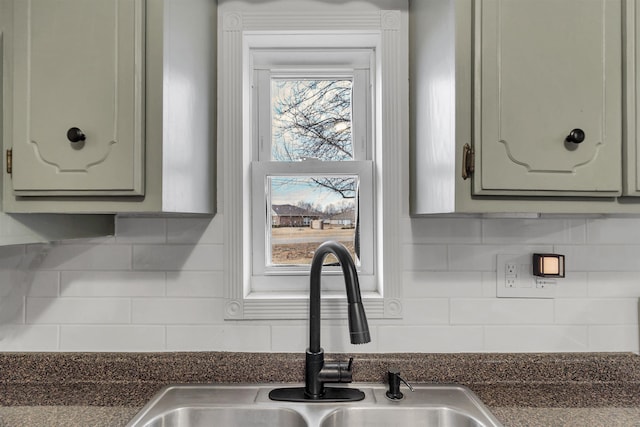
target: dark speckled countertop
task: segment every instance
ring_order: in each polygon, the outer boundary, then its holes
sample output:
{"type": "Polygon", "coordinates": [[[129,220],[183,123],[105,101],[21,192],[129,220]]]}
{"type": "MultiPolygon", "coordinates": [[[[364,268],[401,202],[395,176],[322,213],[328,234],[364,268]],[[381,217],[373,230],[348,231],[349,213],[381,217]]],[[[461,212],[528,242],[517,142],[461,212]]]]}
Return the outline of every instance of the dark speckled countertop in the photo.
{"type": "MultiPolygon", "coordinates": [[[[163,386],[176,383],[242,383],[303,382],[304,354],[290,353],[245,353],[187,352],[180,353],[0,353],[0,426],[79,426],[112,427],[123,426],[163,386]]],[[[411,382],[461,383],[471,388],[506,426],[621,426],[640,427],[640,356],[628,353],[491,354],[354,354],[354,382],[383,382],[388,367],[399,367],[404,377],[411,382]]],[[[346,358],[351,355],[326,355],[327,360],[346,358]]]]}

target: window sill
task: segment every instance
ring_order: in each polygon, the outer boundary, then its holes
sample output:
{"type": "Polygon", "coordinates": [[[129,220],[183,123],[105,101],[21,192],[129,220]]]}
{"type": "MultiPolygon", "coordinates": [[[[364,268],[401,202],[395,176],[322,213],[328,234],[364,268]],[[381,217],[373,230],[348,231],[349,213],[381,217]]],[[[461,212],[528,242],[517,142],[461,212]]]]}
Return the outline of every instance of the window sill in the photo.
{"type": "MultiPolygon", "coordinates": [[[[248,295],[243,300],[227,300],[225,318],[229,320],[308,319],[309,298],[308,292],[255,292],[248,295]]],[[[368,319],[397,318],[402,318],[402,304],[399,299],[385,298],[375,292],[362,292],[362,299],[368,319]]],[[[333,292],[329,291],[322,294],[321,315],[323,319],[347,319],[347,310],[346,295],[342,292],[333,292]]]]}

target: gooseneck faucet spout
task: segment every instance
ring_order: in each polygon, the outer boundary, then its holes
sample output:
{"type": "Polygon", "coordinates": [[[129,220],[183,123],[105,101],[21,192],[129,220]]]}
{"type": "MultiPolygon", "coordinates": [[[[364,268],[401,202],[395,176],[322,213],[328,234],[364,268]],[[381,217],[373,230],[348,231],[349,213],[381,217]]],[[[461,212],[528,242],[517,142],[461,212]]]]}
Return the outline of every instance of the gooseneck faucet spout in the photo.
{"type": "Polygon", "coordinates": [[[352,358],[347,362],[324,363],[324,352],[320,344],[321,294],[321,274],[324,261],[329,254],[333,254],[339,261],[344,277],[348,307],[348,319],[351,343],[358,344],[370,342],[370,335],[364,307],[362,303],[357,272],[352,258],[345,246],[333,241],[329,241],[320,245],[315,252],[312,260],[310,278],[309,329],[310,344],[306,351],[305,364],[305,388],[281,388],[272,390],[269,395],[272,400],[297,401],[315,401],[326,402],[355,401],[364,399],[364,393],[360,390],[348,388],[325,388],[324,383],[344,383],[351,382],[352,376],[352,358]]]}
{"type": "Polygon", "coordinates": [[[347,297],[350,338],[352,344],[370,343],[370,335],[364,308],[362,303],[358,278],[356,268],[348,251],[343,245],[333,241],[328,241],[319,246],[315,252],[312,260],[310,278],[310,315],[309,330],[310,342],[308,351],[314,353],[322,351],[320,342],[321,272],[325,258],[330,254],[335,255],[341,266],[344,278],[347,297]]]}

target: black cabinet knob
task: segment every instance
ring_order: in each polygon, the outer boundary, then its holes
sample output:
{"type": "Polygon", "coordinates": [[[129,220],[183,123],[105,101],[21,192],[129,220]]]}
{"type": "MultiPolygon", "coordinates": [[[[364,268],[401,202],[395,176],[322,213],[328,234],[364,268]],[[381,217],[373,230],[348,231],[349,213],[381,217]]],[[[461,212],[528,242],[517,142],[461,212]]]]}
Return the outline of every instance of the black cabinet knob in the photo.
{"type": "Polygon", "coordinates": [[[566,141],[572,143],[579,144],[585,140],[585,132],[581,129],[577,128],[572,130],[566,138],[566,141]]]}
{"type": "Polygon", "coordinates": [[[86,139],[86,137],[83,131],[76,127],[71,127],[67,132],[67,137],[70,142],[75,143],[79,142],[87,140],[86,139]]]}

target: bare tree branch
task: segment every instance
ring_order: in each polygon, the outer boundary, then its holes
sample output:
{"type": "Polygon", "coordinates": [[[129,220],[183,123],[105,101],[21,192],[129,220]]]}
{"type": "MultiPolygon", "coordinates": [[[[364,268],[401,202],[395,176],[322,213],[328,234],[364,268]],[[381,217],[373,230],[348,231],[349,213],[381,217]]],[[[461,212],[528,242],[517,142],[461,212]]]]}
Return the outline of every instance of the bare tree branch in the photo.
{"type": "Polygon", "coordinates": [[[340,161],[353,159],[353,148],[351,132],[351,90],[352,82],[348,80],[274,80],[273,127],[273,148],[272,155],[275,160],[294,161],[306,158],[315,158],[327,161],[340,161]]]}

